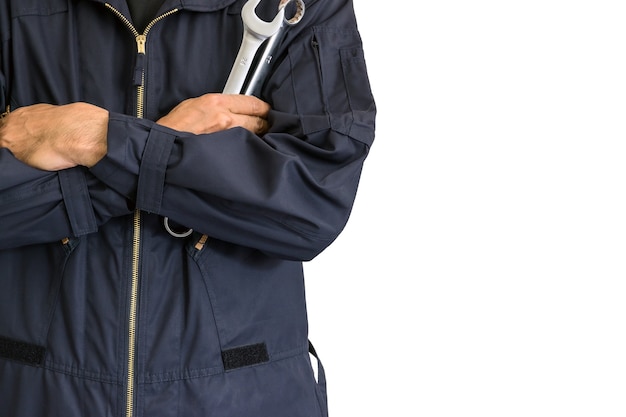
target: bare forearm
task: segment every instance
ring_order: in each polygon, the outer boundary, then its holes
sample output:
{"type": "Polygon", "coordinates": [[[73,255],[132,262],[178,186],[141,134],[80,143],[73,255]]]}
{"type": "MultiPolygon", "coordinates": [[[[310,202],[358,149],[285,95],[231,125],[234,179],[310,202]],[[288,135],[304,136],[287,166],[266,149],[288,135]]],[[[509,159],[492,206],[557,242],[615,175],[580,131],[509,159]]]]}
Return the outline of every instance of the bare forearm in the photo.
{"type": "MultiPolygon", "coordinates": [[[[107,154],[107,138],[108,112],[100,107],[85,103],[73,103],[65,105],[38,104],[19,108],[0,121],[0,146],[9,149],[17,159],[26,164],[39,169],[50,171],[57,171],[81,165],[91,168],[107,154]]],[[[264,133],[268,127],[266,118],[269,110],[269,105],[254,97],[235,95],[209,94],[182,102],[167,115],[160,119],[158,123],[177,130],[191,132],[196,134],[209,133],[237,126],[241,126],[257,134],[264,133]]]]}
{"type": "Polygon", "coordinates": [[[12,112],[0,122],[0,147],[8,148],[18,160],[26,164],[39,169],[50,171],[57,171],[80,165],[90,167],[96,164],[107,153],[107,137],[108,111],[88,103],[73,103],[66,105],[59,105],[39,104],[23,107],[12,112]]]}

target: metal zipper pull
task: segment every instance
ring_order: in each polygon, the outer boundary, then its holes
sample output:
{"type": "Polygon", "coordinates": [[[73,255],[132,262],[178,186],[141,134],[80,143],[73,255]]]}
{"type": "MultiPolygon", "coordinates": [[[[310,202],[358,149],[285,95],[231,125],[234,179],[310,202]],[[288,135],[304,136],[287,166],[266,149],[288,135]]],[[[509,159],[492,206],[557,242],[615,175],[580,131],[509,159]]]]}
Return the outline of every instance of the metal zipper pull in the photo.
{"type": "Polygon", "coordinates": [[[198,242],[196,243],[195,248],[196,250],[201,251],[204,247],[208,240],[208,235],[204,234],[206,235],[202,235],[202,236],[198,242]]]}
{"type": "Polygon", "coordinates": [[[136,35],[137,49],[137,54],[133,74],[133,85],[137,87],[143,84],[144,71],[145,67],[146,45],[147,37],[144,35],[136,35]]]}
{"type": "Polygon", "coordinates": [[[139,55],[140,54],[144,54],[145,56],[146,50],[146,46],[147,36],[145,35],[137,35],[136,38],[137,46],[139,55]]]}

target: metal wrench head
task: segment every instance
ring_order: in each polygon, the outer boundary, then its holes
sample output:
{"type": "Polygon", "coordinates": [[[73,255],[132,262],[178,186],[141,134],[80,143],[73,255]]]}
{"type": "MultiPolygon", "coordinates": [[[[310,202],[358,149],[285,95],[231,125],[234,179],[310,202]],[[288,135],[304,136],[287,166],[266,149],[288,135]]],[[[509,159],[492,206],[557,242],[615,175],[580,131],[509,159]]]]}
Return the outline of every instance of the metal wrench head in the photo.
{"type": "Polygon", "coordinates": [[[263,40],[272,36],[279,30],[283,23],[284,17],[284,9],[280,9],[275,17],[272,21],[268,22],[258,17],[255,10],[261,0],[248,0],[242,8],[241,15],[246,30],[251,34],[263,40]]]}
{"type": "MultiPolygon", "coordinates": [[[[295,11],[294,15],[290,19],[285,19],[285,23],[292,26],[300,22],[304,15],[305,11],[305,4],[303,0],[296,0],[295,11]]],[[[279,4],[279,10],[283,9],[294,0],[281,0],[279,4]]]]}

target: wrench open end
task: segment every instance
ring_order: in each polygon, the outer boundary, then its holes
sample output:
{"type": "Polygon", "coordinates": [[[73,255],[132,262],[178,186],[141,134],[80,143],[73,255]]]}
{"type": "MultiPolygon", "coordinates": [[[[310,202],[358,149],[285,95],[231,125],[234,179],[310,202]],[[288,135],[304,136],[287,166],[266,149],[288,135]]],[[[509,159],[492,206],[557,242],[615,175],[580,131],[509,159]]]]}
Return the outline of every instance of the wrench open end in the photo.
{"type": "Polygon", "coordinates": [[[254,94],[269,70],[275,48],[280,42],[285,33],[286,27],[294,25],[300,21],[304,14],[305,6],[303,0],[296,0],[294,15],[290,19],[285,19],[285,7],[294,0],[281,0],[276,17],[270,22],[264,21],[256,15],[256,8],[261,0],[248,0],[242,8],[241,15],[244,26],[244,32],[240,48],[223,91],[226,94],[254,94]],[[267,40],[255,67],[252,71],[251,66],[260,47],[267,40]]]}
{"type": "Polygon", "coordinates": [[[261,0],[248,0],[242,8],[241,14],[243,22],[248,31],[259,38],[264,40],[277,32],[283,24],[284,16],[284,9],[280,9],[272,21],[268,22],[261,19],[256,13],[256,8],[261,0]]]}

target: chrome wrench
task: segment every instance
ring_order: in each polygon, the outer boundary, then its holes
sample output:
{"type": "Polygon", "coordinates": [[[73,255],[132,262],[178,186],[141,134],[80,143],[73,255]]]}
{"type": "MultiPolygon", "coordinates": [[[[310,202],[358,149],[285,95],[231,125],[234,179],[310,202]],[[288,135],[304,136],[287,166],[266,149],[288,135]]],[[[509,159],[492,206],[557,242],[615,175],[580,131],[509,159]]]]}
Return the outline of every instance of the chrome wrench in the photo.
{"type": "MultiPolygon", "coordinates": [[[[292,26],[300,22],[304,15],[305,11],[305,4],[303,0],[296,0],[295,13],[290,19],[285,19],[276,33],[267,39],[262,48],[259,58],[257,59],[255,67],[250,70],[246,78],[241,94],[250,95],[257,95],[263,83],[268,74],[277,48],[283,39],[288,27],[292,26]]],[[[292,0],[281,0],[279,6],[279,10],[283,10],[292,0]]]]}
{"type": "Polygon", "coordinates": [[[239,51],[223,91],[226,94],[239,94],[242,88],[257,51],[263,42],[278,32],[283,23],[284,17],[284,8],[280,8],[273,20],[269,22],[265,21],[258,17],[255,10],[261,0],[248,0],[243,7],[241,12],[244,28],[243,36],[239,51]]]}

